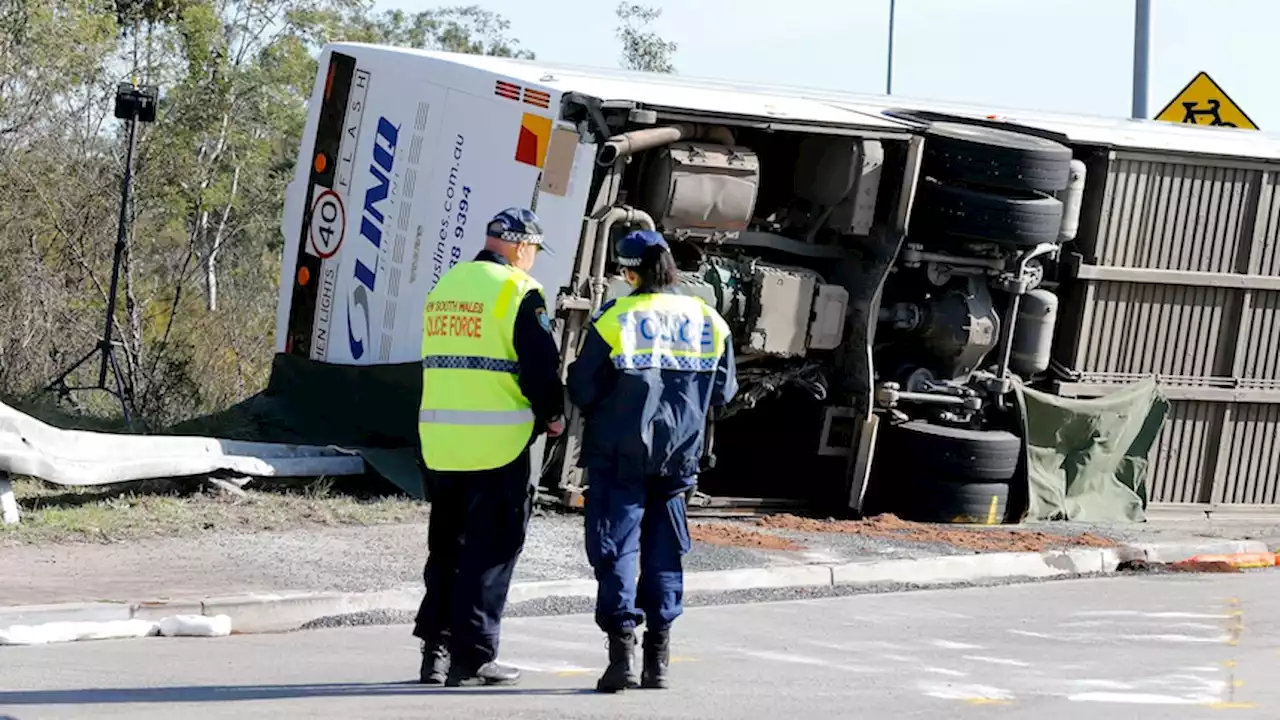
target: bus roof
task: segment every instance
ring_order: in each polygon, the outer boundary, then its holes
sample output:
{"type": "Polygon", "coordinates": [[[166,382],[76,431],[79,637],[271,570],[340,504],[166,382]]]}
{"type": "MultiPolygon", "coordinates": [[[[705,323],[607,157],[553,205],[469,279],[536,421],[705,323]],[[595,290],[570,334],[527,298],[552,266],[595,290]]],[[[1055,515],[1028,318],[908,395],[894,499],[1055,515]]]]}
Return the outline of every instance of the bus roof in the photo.
{"type": "Polygon", "coordinates": [[[654,107],[757,118],[778,124],[795,123],[864,128],[885,132],[908,132],[920,125],[892,112],[928,112],[961,118],[998,121],[1047,131],[1067,137],[1072,143],[1132,150],[1146,150],[1249,159],[1280,160],[1280,133],[1226,128],[1191,126],[1155,121],[1008,109],[893,96],[863,95],[810,88],[766,85],[710,79],[486,56],[438,52],[386,46],[342,43],[330,47],[359,55],[371,50],[432,58],[557,89],[563,92],[576,92],[606,101],[627,101],[654,107]]]}

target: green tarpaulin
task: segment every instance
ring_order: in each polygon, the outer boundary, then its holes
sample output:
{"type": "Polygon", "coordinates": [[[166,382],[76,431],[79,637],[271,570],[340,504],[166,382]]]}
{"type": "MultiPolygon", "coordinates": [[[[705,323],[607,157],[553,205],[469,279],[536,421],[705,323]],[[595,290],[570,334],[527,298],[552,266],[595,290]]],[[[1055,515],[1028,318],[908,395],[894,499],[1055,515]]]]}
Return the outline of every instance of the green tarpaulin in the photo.
{"type": "Polygon", "coordinates": [[[1092,522],[1144,522],[1148,493],[1146,483],[1149,457],[1169,407],[1153,378],[1126,386],[1101,398],[1083,399],[1059,397],[1018,384],[1015,389],[1023,418],[1029,497],[1026,520],[1066,520],[1092,522]]]}

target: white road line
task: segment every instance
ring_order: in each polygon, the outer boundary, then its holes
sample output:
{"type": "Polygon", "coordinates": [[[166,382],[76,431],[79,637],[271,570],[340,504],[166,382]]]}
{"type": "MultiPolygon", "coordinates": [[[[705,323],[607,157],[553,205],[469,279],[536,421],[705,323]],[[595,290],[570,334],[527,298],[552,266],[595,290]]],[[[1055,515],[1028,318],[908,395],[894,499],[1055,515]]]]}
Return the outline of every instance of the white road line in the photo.
{"type": "Polygon", "coordinates": [[[930,644],[939,648],[955,650],[980,650],[984,649],[982,646],[945,640],[932,640],[930,644]]]}
{"type": "Polygon", "coordinates": [[[857,673],[876,673],[885,672],[880,668],[834,663],[828,660],[814,657],[767,651],[737,650],[742,654],[756,659],[793,664],[823,667],[857,673]]]}
{"type": "Polygon", "coordinates": [[[512,661],[505,659],[500,660],[501,664],[509,666],[526,672],[547,673],[572,672],[591,672],[600,671],[602,668],[589,668],[577,665],[556,662],[548,663],[536,663],[523,660],[517,661],[512,661]]]}
{"type": "Polygon", "coordinates": [[[1073,614],[1078,617],[1141,617],[1167,619],[1225,619],[1232,616],[1225,614],[1215,614],[1180,612],[1148,612],[1124,610],[1099,610],[1097,611],[1082,611],[1073,614]]]}
{"type": "Polygon", "coordinates": [[[1191,698],[1157,694],[1141,693],[1126,693],[1093,692],[1072,695],[1068,695],[1067,700],[1075,702],[1111,703],[1134,704],[1163,705],[1200,705],[1217,701],[1217,699],[1191,698]]]}
{"type": "Polygon", "coordinates": [[[599,643],[579,642],[556,639],[533,635],[514,633],[503,633],[501,640],[529,644],[541,647],[574,651],[605,652],[604,635],[599,643]]]}
{"type": "Polygon", "coordinates": [[[1170,634],[1125,634],[1116,636],[1122,640],[1165,642],[1172,643],[1224,643],[1230,640],[1230,635],[1221,635],[1210,637],[1170,634]]]}
{"type": "Polygon", "coordinates": [[[973,684],[958,684],[929,681],[916,684],[925,695],[936,698],[951,700],[1014,700],[1013,692],[996,687],[973,684]]]}
{"type": "Polygon", "coordinates": [[[968,673],[944,668],[937,668],[931,667],[923,669],[923,672],[951,677],[967,677],[968,673]]]}
{"type": "Polygon", "coordinates": [[[1011,659],[985,656],[965,655],[963,659],[991,664],[1015,667],[1031,667],[1031,664],[1022,661],[1011,659]]]}

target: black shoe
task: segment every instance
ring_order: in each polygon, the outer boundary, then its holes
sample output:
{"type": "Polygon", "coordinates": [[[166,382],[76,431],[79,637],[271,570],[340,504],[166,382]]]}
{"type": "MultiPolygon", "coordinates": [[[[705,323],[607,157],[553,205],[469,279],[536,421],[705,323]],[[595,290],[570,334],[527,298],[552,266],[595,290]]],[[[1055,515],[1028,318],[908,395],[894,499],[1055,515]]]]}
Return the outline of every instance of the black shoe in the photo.
{"type": "Polygon", "coordinates": [[[514,668],[501,665],[495,662],[489,662],[474,671],[468,671],[456,665],[451,666],[445,683],[446,687],[500,686],[517,684],[521,676],[519,671],[514,668]]]}
{"type": "Polygon", "coordinates": [[[420,683],[431,686],[441,686],[445,684],[450,667],[450,656],[447,649],[443,644],[433,645],[424,644],[422,650],[422,658],[420,672],[420,683]]]}
{"type": "Polygon", "coordinates": [[[639,682],[634,669],[634,653],[636,641],[634,631],[627,631],[609,634],[609,666],[597,683],[596,690],[603,693],[615,693],[630,688],[638,687],[639,682]]]}
{"type": "Polygon", "coordinates": [[[667,677],[668,673],[670,636],[669,628],[661,630],[646,630],[643,641],[643,667],[641,683],[641,687],[647,689],[666,689],[668,685],[667,677]]]}

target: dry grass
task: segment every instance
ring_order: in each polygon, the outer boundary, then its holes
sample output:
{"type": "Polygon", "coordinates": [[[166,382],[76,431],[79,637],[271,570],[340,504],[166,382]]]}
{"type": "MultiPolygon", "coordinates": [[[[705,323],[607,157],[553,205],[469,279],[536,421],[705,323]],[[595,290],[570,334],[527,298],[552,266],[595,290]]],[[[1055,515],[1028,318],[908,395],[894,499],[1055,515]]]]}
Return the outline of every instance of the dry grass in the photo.
{"type": "Polygon", "coordinates": [[[399,493],[378,479],[370,477],[248,484],[243,498],[197,481],[152,481],[115,485],[103,488],[67,488],[29,479],[15,480],[15,493],[22,513],[19,525],[0,527],[0,545],[86,542],[107,543],[151,537],[188,535],[220,531],[269,531],[311,526],[373,525],[424,521],[428,515],[429,506],[399,493]]]}

